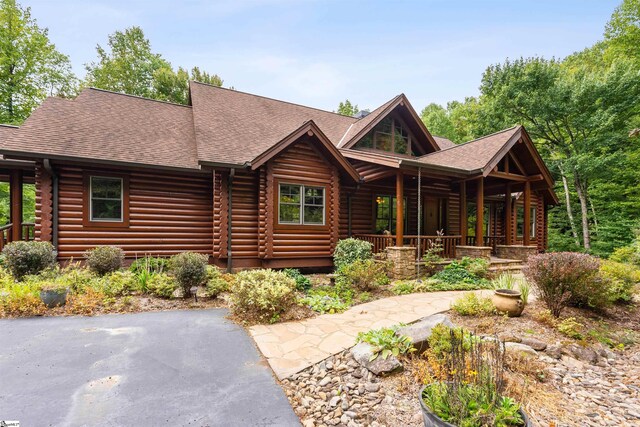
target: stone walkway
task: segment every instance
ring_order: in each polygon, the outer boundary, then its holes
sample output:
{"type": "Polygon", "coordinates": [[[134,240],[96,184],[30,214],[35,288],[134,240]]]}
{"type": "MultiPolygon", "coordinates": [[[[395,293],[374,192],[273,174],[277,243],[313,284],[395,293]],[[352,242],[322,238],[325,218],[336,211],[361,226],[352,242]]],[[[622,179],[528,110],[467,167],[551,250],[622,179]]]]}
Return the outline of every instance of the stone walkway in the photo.
{"type": "Polygon", "coordinates": [[[387,327],[401,323],[410,323],[429,315],[448,310],[452,302],[465,292],[459,291],[419,293],[386,298],[355,306],[340,314],[327,314],[297,322],[290,322],[271,325],[257,325],[250,328],[250,333],[260,350],[267,359],[271,367],[279,379],[284,379],[306,368],[354,345],[357,333],[383,327],[387,327]]]}

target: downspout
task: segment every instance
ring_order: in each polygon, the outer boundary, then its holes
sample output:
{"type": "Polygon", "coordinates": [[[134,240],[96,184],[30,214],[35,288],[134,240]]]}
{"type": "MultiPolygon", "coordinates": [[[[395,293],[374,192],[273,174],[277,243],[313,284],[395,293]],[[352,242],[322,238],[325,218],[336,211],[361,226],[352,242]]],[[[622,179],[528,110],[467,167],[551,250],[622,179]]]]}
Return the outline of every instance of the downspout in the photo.
{"type": "Polygon", "coordinates": [[[235,169],[232,168],[230,171],[228,181],[227,183],[228,187],[228,209],[227,232],[227,272],[230,273],[232,272],[232,195],[233,179],[235,175],[235,169]]]}
{"type": "Polygon", "coordinates": [[[52,243],[57,250],[58,246],[58,234],[59,212],[59,178],[52,166],[49,159],[44,159],[43,164],[44,169],[49,173],[52,178],[52,243]]]}

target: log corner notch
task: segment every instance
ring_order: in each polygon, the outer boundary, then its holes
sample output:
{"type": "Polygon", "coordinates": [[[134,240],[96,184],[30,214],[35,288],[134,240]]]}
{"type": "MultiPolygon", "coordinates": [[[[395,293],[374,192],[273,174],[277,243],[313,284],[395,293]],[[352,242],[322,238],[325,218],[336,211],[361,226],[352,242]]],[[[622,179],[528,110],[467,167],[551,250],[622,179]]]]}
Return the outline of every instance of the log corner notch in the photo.
{"type": "Polygon", "coordinates": [[[12,170],[10,174],[10,218],[12,225],[12,240],[17,241],[22,240],[23,201],[23,176],[21,170],[12,170]]]}
{"type": "Polygon", "coordinates": [[[404,205],[404,176],[402,171],[398,169],[396,176],[396,247],[403,247],[404,237],[404,205]]]}

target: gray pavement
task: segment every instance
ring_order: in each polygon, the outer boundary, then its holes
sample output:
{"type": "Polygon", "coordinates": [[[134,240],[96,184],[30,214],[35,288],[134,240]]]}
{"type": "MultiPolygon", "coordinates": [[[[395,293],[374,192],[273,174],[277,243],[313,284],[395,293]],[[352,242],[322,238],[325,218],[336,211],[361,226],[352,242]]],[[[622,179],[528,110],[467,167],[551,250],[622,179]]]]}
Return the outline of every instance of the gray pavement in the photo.
{"type": "Polygon", "coordinates": [[[282,389],[277,385],[268,366],[259,355],[251,340],[242,328],[225,319],[226,311],[222,309],[193,311],[174,311],[88,317],[59,317],[0,320],[0,420],[19,420],[22,427],[43,426],[300,426],[299,420],[293,412],[282,389]]]}

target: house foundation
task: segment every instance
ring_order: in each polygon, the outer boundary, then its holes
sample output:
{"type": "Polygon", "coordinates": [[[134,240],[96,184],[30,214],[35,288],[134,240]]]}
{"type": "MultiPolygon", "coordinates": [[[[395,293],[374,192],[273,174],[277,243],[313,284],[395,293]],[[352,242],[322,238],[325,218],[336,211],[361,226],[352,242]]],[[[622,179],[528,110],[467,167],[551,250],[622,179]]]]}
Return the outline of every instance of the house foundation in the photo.
{"type": "Polygon", "coordinates": [[[492,248],[483,246],[456,246],[456,258],[461,258],[465,257],[490,259],[491,255],[492,248]]]}
{"type": "Polygon", "coordinates": [[[496,257],[504,259],[511,259],[520,260],[526,262],[531,255],[535,255],[537,252],[537,246],[533,245],[523,246],[525,245],[496,245],[496,257]]]}

